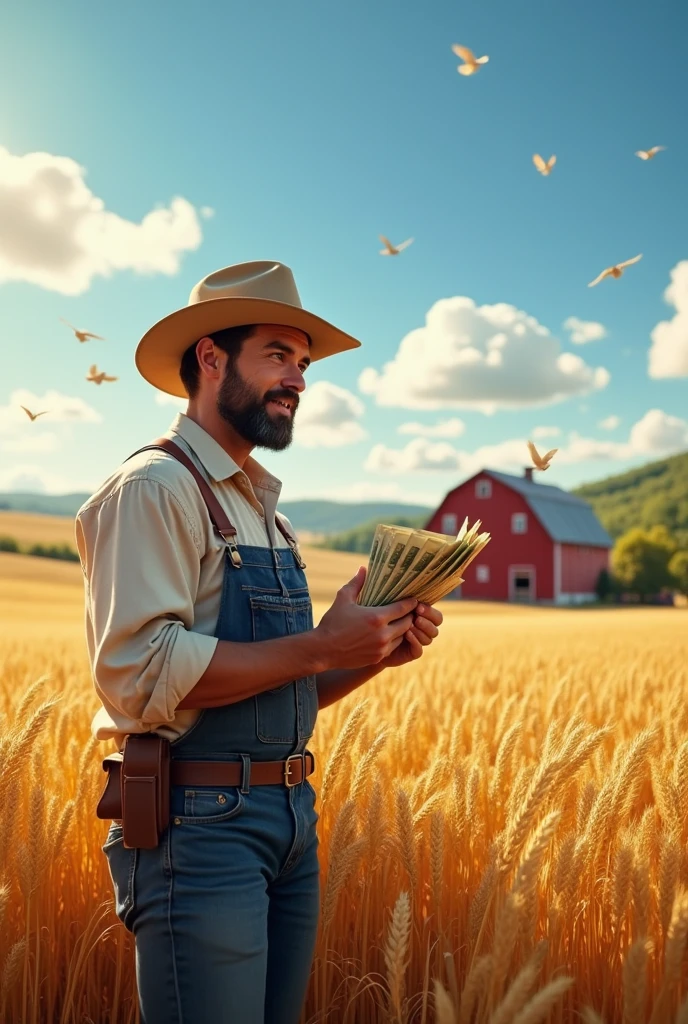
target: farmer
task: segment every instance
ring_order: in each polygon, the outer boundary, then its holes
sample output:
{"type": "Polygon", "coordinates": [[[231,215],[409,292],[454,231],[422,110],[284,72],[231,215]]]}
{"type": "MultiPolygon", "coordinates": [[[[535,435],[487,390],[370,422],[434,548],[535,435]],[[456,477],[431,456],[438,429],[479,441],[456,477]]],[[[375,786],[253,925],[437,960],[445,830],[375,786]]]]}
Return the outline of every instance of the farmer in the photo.
{"type": "Polygon", "coordinates": [[[162,438],[125,460],[77,512],[76,537],[86,584],[86,634],[96,691],[102,704],[92,723],[95,737],[122,745],[128,734],[151,733],[168,741],[172,776],[169,822],[154,848],[124,845],[121,819],[113,820],[103,848],[112,878],[117,916],[135,938],[137,986],[142,1024],[297,1024],[304,1002],[314,950],[320,902],[314,789],[308,780],[315,762],[306,745],[313,733],[318,709],[332,704],[386,668],[400,666],[418,658],[437,635],[442,614],[409,598],[378,609],[355,604],[366,574],[363,567],[343,586],[315,629],[304,566],[290,524],[275,510],[282,484],[250,456],[255,446],[281,452],[291,443],[294,420],[309,363],[361,344],[302,307],[290,269],[278,262],[250,262],[211,273],[192,290],[189,303],[156,323],[139,342],[134,360],[143,377],[160,390],[189,400],[162,438]]]}

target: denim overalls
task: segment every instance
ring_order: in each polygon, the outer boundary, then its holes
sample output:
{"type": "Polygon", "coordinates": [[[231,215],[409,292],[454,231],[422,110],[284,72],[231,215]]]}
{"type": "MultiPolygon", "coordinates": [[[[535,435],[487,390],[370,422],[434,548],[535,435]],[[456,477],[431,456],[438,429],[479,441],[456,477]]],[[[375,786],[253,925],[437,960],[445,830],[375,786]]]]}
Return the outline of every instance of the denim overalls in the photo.
{"type": "MultiPolygon", "coordinates": [[[[250,784],[250,760],[274,761],[304,752],[315,725],[318,707],[315,676],[292,681],[229,705],[202,710],[193,726],[170,746],[172,759],[242,761],[244,783],[239,787],[193,789],[172,785],[170,823],[156,849],[124,849],[121,825],[112,823],[104,847],[113,883],[117,916],[135,937],[137,982],[142,1024],[298,1024],[309,979],[317,930],[320,898],[314,789],[307,779],[295,786],[250,784]]],[[[252,643],[312,629],[312,611],[306,578],[291,549],[237,545],[242,564],[238,569],[226,549],[221,605],[214,636],[226,641],[252,643]]]]}

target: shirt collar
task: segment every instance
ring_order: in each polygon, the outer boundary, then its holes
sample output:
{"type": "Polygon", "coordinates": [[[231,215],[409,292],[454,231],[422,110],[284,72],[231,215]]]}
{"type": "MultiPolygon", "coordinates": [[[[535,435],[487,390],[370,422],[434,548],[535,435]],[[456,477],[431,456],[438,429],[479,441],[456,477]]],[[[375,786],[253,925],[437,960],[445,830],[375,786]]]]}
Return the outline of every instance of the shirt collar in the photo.
{"type": "MultiPolygon", "coordinates": [[[[194,451],[212,479],[219,482],[242,472],[241,468],[215,439],[197,423],[181,411],[171,424],[168,432],[176,433],[184,439],[194,451]]],[[[243,470],[254,488],[273,492],[278,495],[283,484],[254,459],[249,456],[246,461],[243,470]]]]}

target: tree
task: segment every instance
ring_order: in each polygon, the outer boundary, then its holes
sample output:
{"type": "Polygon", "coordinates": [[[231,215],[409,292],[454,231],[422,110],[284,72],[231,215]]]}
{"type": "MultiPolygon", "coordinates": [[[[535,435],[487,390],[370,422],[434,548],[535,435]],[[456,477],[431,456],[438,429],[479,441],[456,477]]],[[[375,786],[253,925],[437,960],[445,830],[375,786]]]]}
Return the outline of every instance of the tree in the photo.
{"type": "Polygon", "coordinates": [[[614,572],[623,589],[640,595],[642,600],[657,594],[662,588],[671,586],[674,581],[669,570],[669,562],[675,550],[675,543],[664,526],[656,526],[647,532],[639,528],[633,528],[619,538],[612,552],[612,564],[614,572]]]}
{"type": "Polygon", "coordinates": [[[612,580],[608,569],[602,568],[599,573],[596,583],[595,590],[600,603],[605,601],[612,591],[613,587],[612,580]]]}
{"type": "Polygon", "coordinates": [[[683,594],[688,596],[688,551],[680,550],[675,552],[670,560],[668,567],[678,589],[683,594]]]}

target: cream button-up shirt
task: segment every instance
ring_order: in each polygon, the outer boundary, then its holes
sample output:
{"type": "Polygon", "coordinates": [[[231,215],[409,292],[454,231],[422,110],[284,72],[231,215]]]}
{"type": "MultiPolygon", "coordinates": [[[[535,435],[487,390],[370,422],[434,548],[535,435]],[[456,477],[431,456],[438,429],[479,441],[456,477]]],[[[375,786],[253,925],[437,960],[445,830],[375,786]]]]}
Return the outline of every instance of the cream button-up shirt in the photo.
{"type": "MultiPolygon", "coordinates": [[[[213,527],[197,483],[187,469],[164,450],[141,452],[122,464],[78,510],[74,530],[85,584],[85,617],[86,637],[95,688],[102,705],[92,721],[92,735],[101,740],[114,740],[120,748],[126,734],[153,731],[171,740],[183,734],[201,714],[199,709],[177,710],[178,703],[191,691],[206,670],[219,640],[213,636],[219,615],[226,545],[213,527]]],[[[265,547],[287,547],[287,542],[274,523],[278,514],[293,535],[288,519],[275,511],[282,484],[249,456],[243,470],[205,430],[181,412],[164,435],[177,443],[204,472],[213,491],[237,531],[236,543],[265,547]]]]}

